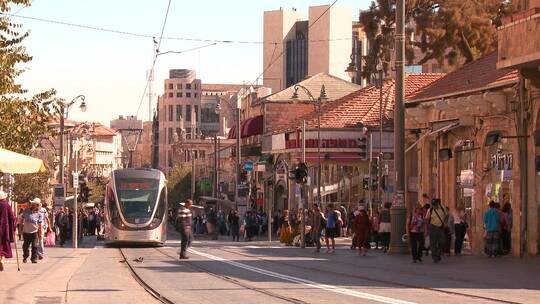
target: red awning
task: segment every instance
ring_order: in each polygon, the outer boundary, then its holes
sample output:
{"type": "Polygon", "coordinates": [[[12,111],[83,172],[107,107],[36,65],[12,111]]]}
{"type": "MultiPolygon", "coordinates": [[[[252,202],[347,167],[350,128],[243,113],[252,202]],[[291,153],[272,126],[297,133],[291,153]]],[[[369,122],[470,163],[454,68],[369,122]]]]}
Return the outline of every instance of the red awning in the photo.
{"type": "Polygon", "coordinates": [[[233,125],[229,131],[227,139],[236,139],[236,125],[233,125]]]}
{"type": "MultiPolygon", "coordinates": [[[[263,116],[259,115],[245,120],[241,123],[241,137],[244,138],[252,136],[259,135],[263,133],[263,116]]],[[[230,130],[228,135],[228,139],[236,139],[236,126],[233,126],[230,130]]]]}
{"type": "MultiPolygon", "coordinates": [[[[357,162],[368,161],[363,158],[355,152],[328,152],[330,153],[321,152],[320,155],[321,162],[327,161],[344,162],[357,162]]],[[[316,163],[318,154],[315,152],[306,153],[306,162],[312,163],[316,163]]],[[[300,152],[297,156],[298,161],[302,161],[302,156],[300,152]]]]}

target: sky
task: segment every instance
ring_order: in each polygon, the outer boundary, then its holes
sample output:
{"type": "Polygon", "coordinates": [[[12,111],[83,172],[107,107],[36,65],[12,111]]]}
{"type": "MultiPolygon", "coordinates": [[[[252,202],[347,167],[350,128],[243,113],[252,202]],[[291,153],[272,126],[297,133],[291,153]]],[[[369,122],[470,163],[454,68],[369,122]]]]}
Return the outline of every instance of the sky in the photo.
{"type": "MultiPolygon", "coordinates": [[[[53,88],[57,90],[59,97],[69,100],[80,94],[85,95],[88,107],[85,114],[75,107],[70,111],[69,118],[81,121],[98,121],[106,125],[120,115],[138,115],[139,119],[147,120],[149,111],[148,95],[143,95],[147,84],[146,74],[152,65],[154,44],[152,36],[159,40],[169,0],[33,0],[30,8],[13,7],[11,12],[20,16],[12,18],[31,34],[23,43],[33,60],[21,67],[26,71],[17,79],[31,95],[53,88]],[[137,37],[24,18],[37,18],[146,35],[147,37],[137,37]]],[[[181,68],[194,69],[203,83],[234,83],[253,82],[262,72],[262,45],[258,43],[220,43],[210,46],[210,42],[181,40],[168,38],[185,38],[261,42],[263,38],[263,11],[294,7],[307,14],[309,6],[331,4],[333,0],[321,1],[299,0],[172,0],[159,52],[188,50],[194,48],[204,48],[179,54],[167,54],[158,57],[155,64],[154,80],[152,88],[154,107],[159,93],[163,93],[163,80],[168,78],[168,69],[181,68]]],[[[335,6],[348,6],[352,8],[353,20],[358,20],[359,9],[367,9],[371,0],[338,0],[335,6]]]]}

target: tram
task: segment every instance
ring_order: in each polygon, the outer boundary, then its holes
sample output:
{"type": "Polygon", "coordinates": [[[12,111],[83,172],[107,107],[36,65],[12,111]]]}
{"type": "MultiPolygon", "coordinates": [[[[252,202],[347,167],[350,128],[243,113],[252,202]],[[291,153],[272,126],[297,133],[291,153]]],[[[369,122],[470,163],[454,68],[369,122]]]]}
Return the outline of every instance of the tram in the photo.
{"type": "Polygon", "coordinates": [[[105,240],[106,244],[117,243],[162,245],[166,242],[167,224],[167,192],[165,176],[161,171],[147,168],[127,168],[114,170],[106,187],[105,200],[105,240]]]}

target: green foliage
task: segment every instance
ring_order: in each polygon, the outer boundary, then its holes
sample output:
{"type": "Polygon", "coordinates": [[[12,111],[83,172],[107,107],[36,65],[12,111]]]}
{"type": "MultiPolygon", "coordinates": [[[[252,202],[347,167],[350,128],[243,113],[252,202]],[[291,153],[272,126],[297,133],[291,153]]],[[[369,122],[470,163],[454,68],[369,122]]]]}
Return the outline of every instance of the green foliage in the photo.
{"type": "MultiPolygon", "coordinates": [[[[514,9],[510,1],[504,0],[477,0],[473,1],[453,0],[406,0],[406,34],[408,38],[413,31],[416,37],[413,42],[406,38],[406,57],[410,65],[414,59],[414,46],[423,52],[422,58],[417,58],[415,63],[420,65],[431,59],[435,59],[440,63],[445,62],[451,66],[472,61],[495,50],[497,46],[497,39],[496,26],[500,25],[501,18],[512,13],[514,9]]],[[[395,25],[395,0],[378,0],[372,2],[370,9],[361,13],[360,21],[364,26],[367,36],[373,43],[366,60],[368,66],[364,76],[368,76],[373,73],[377,57],[388,62],[393,50],[393,29],[395,25]]],[[[384,71],[388,71],[387,65],[384,71]]]]}
{"type": "Polygon", "coordinates": [[[100,180],[94,179],[89,179],[87,183],[87,186],[90,190],[90,196],[88,199],[88,203],[92,203],[96,204],[101,203],[104,201],[105,193],[105,183],[101,182],[100,180]]]}
{"type": "Polygon", "coordinates": [[[191,167],[186,165],[181,165],[173,168],[172,172],[167,176],[168,198],[169,206],[176,208],[180,202],[182,202],[189,198],[190,198],[191,184],[191,180],[192,176],[191,171],[191,167]]]}

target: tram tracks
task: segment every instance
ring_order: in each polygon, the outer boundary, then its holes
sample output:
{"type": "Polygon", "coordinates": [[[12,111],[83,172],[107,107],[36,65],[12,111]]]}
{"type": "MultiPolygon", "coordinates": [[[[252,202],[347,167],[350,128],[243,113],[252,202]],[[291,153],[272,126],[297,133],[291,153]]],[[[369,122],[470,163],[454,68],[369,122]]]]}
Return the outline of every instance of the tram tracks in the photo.
{"type": "MultiPolygon", "coordinates": [[[[217,273],[205,267],[200,266],[195,261],[183,262],[182,265],[195,270],[203,272],[211,276],[216,278],[255,292],[290,303],[301,304],[306,304],[309,303],[295,298],[289,297],[272,292],[263,288],[256,287],[231,277],[217,273]]],[[[126,257],[121,247],[120,252],[125,262],[136,281],[150,294],[159,301],[163,303],[170,304],[175,302],[169,299],[145,282],[137,272],[131,263],[126,257]]],[[[173,260],[180,264],[178,260],[177,256],[171,254],[160,248],[153,248],[156,252],[173,260]]]]}
{"type": "MultiPolygon", "coordinates": [[[[268,259],[262,258],[262,257],[225,249],[221,248],[213,248],[213,249],[250,258],[253,258],[262,261],[275,264],[282,265],[289,267],[294,267],[298,269],[308,270],[322,272],[333,275],[356,279],[360,279],[363,280],[406,288],[422,289],[423,290],[450,295],[463,297],[471,299],[489,301],[497,303],[514,304],[523,304],[519,302],[510,301],[463,293],[455,291],[447,290],[436,288],[421,286],[392,281],[389,280],[377,279],[367,276],[340,272],[319,268],[305,266],[268,259]]],[[[348,266],[359,266],[351,263],[344,263],[340,261],[336,262],[348,266]]]]}

